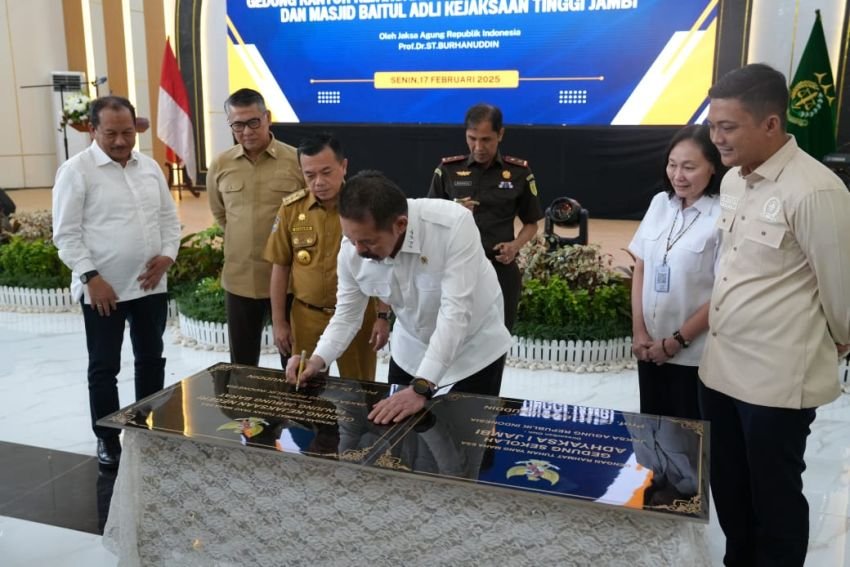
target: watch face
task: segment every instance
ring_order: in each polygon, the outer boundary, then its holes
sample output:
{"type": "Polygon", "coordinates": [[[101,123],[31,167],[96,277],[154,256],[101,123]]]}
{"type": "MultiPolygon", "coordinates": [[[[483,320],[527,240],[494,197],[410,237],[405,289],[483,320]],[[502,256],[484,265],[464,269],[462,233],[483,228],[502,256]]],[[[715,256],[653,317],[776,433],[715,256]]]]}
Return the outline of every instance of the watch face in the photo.
{"type": "Polygon", "coordinates": [[[413,388],[414,392],[421,395],[428,396],[431,392],[430,386],[426,380],[422,379],[414,379],[411,384],[413,388]]]}

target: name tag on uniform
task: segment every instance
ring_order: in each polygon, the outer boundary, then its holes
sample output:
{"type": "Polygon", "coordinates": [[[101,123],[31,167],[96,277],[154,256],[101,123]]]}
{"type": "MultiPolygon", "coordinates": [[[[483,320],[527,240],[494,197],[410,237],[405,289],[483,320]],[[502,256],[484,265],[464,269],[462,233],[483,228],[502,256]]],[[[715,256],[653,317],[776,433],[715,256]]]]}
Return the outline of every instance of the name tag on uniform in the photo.
{"type": "Polygon", "coordinates": [[[722,208],[733,211],[737,209],[739,198],[728,194],[720,194],[720,204],[722,208]]]}
{"type": "Polygon", "coordinates": [[[655,274],[655,291],[658,293],[668,293],[670,288],[670,266],[666,264],[663,264],[656,267],[655,274]]]}

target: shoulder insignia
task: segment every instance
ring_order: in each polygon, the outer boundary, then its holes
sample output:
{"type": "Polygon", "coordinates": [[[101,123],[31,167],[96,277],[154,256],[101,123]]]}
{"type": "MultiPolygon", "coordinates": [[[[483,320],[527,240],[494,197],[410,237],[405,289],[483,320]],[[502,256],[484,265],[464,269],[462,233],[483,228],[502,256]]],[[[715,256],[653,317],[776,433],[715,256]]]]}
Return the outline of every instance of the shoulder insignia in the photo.
{"type": "Polygon", "coordinates": [[[513,165],[524,167],[528,167],[528,162],[525,160],[510,156],[503,156],[503,160],[513,165]]]}
{"type": "Polygon", "coordinates": [[[440,167],[436,167],[438,168],[435,168],[434,175],[441,177],[442,177],[442,170],[440,167]]]}
{"type": "Polygon", "coordinates": [[[282,205],[287,206],[292,204],[307,196],[307,189],[301,189],[282,198],[282,205]]]}
{"type": "Polygon", "coordinates": [[[467,155],[454,155],[456,156],[451,156],[442,158],[441,162],[444,164],[451,163],[467,159],[467,155]]]}

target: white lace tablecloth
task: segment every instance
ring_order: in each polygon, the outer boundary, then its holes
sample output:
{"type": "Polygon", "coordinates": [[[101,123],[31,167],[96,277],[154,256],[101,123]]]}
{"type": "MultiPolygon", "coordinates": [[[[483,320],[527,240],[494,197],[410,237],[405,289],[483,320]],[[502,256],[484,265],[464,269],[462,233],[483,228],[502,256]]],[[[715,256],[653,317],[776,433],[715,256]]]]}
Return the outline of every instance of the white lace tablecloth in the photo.
{"type": "Polygon", "coordinates": [[[397,473],[240,447],[228,448],[126,429],[123,455],[104,536],[105,546],[119,556],[119,566],[330,566],[501,565],[511,564],[623,566],[709,565],[704,525],[595,507],[577,505],[555,499],[397,473]]]}

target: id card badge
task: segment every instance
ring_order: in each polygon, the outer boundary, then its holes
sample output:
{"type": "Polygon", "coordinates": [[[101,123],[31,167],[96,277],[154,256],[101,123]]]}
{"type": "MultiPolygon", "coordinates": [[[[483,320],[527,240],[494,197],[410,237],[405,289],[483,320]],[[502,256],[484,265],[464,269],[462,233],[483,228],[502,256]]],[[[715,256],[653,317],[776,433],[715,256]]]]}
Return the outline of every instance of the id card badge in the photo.
{"type": "Polygon", "coordinates": [[[666,264],[663,264],[656,267],[655,274],[655,291],[658,293],[668,293],[670,288],[670,266],[666,264]]]}

